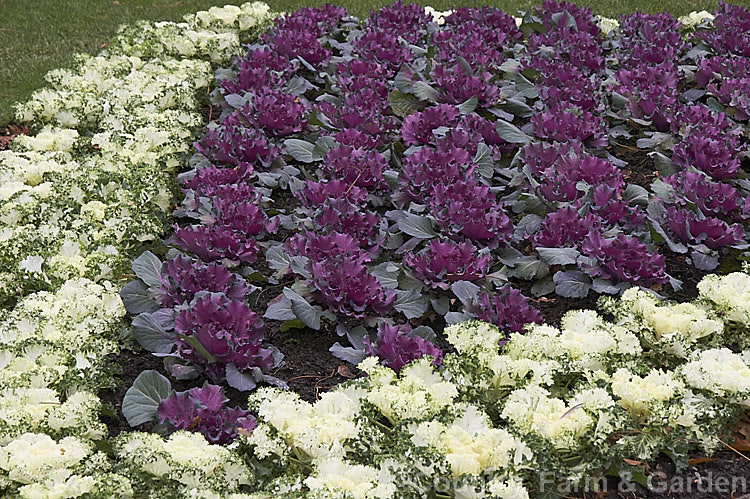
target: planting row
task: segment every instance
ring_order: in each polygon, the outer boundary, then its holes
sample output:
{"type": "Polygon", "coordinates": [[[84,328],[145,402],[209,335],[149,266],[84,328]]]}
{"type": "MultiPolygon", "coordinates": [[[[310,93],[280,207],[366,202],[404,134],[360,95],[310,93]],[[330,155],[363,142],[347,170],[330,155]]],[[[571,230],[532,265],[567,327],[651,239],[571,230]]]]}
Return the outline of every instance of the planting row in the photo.
{"type": "Polygon", "coordinates": [[[50,86],[35,93],[29,102],[18,106],[19,120],[27,122],[35,134],[14,139],[9,150],[0,152],[0,240],[0,380],[0,494],[4,497],[133,497],[134,488],[143,487],[125,463],[114,470],[105,427],[99,417],[112,409],[103,407],[97,392],[115,387],[119,368],[111,358],[120,351],[126,313],[118,294],[133,258],[165,235],[175,192],[174,176],[202,123],[199,107],[213,76],[211,61],[228,64],[231,56],[240,53],[240,27],[248,37],[253,26],[266,21],[268,7],[263,4],[247,4],[241,8],[216,9],[193,16],[185,23],[169,27],[172,38],[161,36],[169,26],[155,24],[150,32],[159,34],[159,38],[137,41],[131,29],[116,38],[109,52],[96,57],[78,56],[73,69],[53,71],[46,76],[50,86]],[[191,49],[173,44],[192,34],[198,39],[191,49]],[[144,51],[146,47],[167,46],[157,59],[144,51]]]}
{"type": "Polygon", "coordinates": [[[147,253],[132,267],[140,279],[123,289],[124,304],[135,317],[134,337],[148,350],[167,357],[173,374],[180,379],[201,376],[247,391],[261,381],[280,383],[263,374],[281,360],[274,348],[264,347],[259,314],[288,328],[334,328],[350,345],[333,345],[333,355],[357,364],[368,353],[378,353],[388,365],[434,349],[435,329],[473,317],[491,322],[508,334],[542,318],[516,286],[525,284],[530,294],[580,298],[592,293],[618,294],[633,284],[668,293],[682,285],[666,266],[666,254],[676,263],[689,262],[701,271],[738,267],[747,249],[745,227],[750,211],[745,170],[748,134],[743,72],[748,57],[737,35],[750,25],[750,13],[728,5],[686,27],[666,14],[623,16],[616,28],[593,17],[589,10],[549,1],[518,20],[493,8],[461,9],[439,16],[440,25],[418,6],[395,3],[361,23],[336,6],[304,9],[284,17],[236,62],[234,72],[224,72],[213,101],[224,110],[197,144],[192,170],[180,176],[185,196],[176,214],[184,219],[168,242],[176,248],[164,263],[147,253]],[[246,297],[252,296],[272,298],[264,310],[251,310],[246,297]]]}

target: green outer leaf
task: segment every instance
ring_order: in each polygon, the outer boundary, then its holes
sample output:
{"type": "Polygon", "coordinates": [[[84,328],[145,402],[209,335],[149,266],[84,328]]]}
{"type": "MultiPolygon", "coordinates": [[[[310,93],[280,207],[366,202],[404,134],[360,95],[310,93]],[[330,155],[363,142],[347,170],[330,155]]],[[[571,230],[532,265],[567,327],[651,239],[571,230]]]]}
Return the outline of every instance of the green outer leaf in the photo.
{"type": "Polygon", "coordinates": [[[146,251],[133,261],[131,267],[136,276],[146,283],[148,286],[157,287],[163,285],[161,274],[162,262],[151,251],[146,251]]]}
{"type": "Polygon", "coordinates": [[[410,115],[420,107],[420,101],[415,97],[409,94],[406,94],[399,91],[394,91],[389,95],[388,99],[394,114],[402,118],[410,115]]]}
{"type": "Polygon", "coordinates": [[[291,299],[291,308],[296,317],[306,325],[316,331],[320,329],[321,323],[322,312],[318,311],[306,301],[297,299],[291,299]]]}
{"type": "Polygon", "coordinates": [[[314,161],[313,150],[314,152],[315,145],[307,141],[298,139],[288,139],[284,141],[284,147],[285,153],[292,156],[296,160],[305,163],[310,163],[314,161]]]}
{"type": "Polygon", "coordinates": [[[417,289],[411,289],[407,291],[396,290],[397,298],[394,307],[397,311],[402,312],[407,318],[412,319],[422,317],[426,311],[428,306],[427,301],[417,289]]]}
{"type": "Polygon", "coordinates": [[[469,99],[462,103],[457,106],[460,114],[463,115],[470,113],[476,109],[478,102],[476,95],[472,95],[469,99]]]}
{"type": "Polygon", "coordinates": [[[178,334],[177,336],[186,342],[198,352],[207,362],[212,363],[216,363],[216,358],[211,354],[205,348],[196,337],[190,335],[178,334]]]}
{"type": "Polygon", "coordinates": [[[437,102],[439,95],[438,91],[425,82],[421,81],[416,81],[412,86],[412,92],[415,96],[421,100],[426,100],[432,103],[437,102]]]}
{"type": "Polygon", "coordinates": [[[170,396],[172,392],[171,384],[168,379],[158,372],[154,370],[148,370],[141,373],[135,380],[133,384],[126,392],[122,402],[122,412],[128,423],[132,426],[136,426],[153,420],[155,416],[161,401],[170,396]]]}
{"type": "Polygon", "coordinates": [[[420,239],[429,239],[437,236],[437,233],[433,229],[431,220],[426,217],[409,214],[400,220],[399,220],[397,224],[400,230],[407,234],[420,239]]]}
{"type": "Polygon", "coordinates": [[[591,288],[591,280],[585,273],[578,271],[561,272],[556,273],[553,277],[556,286],[555,290],[558,295],[569,298],[585,298],[591,288]]]}
{"type": "Polygon", "coordinates": [[[492,178],[494,171],[494,162],[492,158],[491,152],[488,146],[481,141],[477,146],[477,151],[472,161],[477,165],[477,170],[482,177],[487,178],[492,178]]]}
{"type": "Polygon", "coordinates": [[[580,254],[579,251],[574,248],[559,248],[551,247],[553,248],[537,247],[536,250],[545,262],[550,265],[566,265],[575,264],[577,259],[580,254]]]}
{"type": "Polygon", "coordinates": [[[160,353],[167,353],[171,352],[174,346],[174,342],[170,334],[159,320],[160,316],[160,311],[153,313],[142,313],[133,319],[131,326],[131,334],[141,346],[149,352],[160,353]]]}
{"type": "Polygon", "coordinates": [[[144,312],[153,312],[159,309],[159,304],[152,296],[145,284],[140,280],[134,280],[126,284],[120,291],[120,296],[127,311],[132,315],[137,315],[144,312]]]}
{"type": "Polygon", "coordinates": [[[512,124],[503,120],[498,120],[496,123],[496,130],[501,139],[505,140],[507,142],[517,144],[527,144],[531,141],[531,137],[512,124]]]}

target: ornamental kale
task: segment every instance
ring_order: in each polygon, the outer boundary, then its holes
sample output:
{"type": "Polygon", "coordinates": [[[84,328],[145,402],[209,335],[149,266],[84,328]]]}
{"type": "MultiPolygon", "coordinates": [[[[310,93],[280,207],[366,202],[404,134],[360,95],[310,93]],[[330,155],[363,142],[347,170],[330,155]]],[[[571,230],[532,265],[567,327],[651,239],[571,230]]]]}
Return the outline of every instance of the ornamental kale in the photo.
{"type": "Polygon", "coordinates": [[[297,96],[272,89],[268,87],[264,87],[251,94],[249,103],[238,110],[239,115],[247,122],[260,128],[270,135],[277,137],[282,137],[302,130],[308,125],[304,117],[308,112],[309,105],[301,101],[297,96]]]}
{"type": "Polygon", "coordinates": [[[414,276],[420,281],[433,288],[448,290],[450,282],[459,281],[473,281],[482,278],[488,270],[490,263],[490,255],[486,253],[480,255],[476,247],[469,243],[456,243],[450,240],[443,242],[433,239],[424,250],[418,253],[407,253],[403,260],[404,264],[410,268],[414,276]]]}
{"type": "Polygon", "coordinates": [[[486,322],[496,325],[501,331],[510,332],[523,332],[524,326],[530,323],[541,323],[543,319],[539,311],[529,304],[529,299],[516,288],[505,286],[498,295],[491,295],[482,289],[478,292],[475,304],[470,311],[478,318],[486,322]]]}
{"type": "Polygon", "coordinates": [[[675,164],[685,167],[692,166],[704,172],[715,179],[726,179],[735,177],[740,167],[740,161],[736,149],[732,147],[732,141],[716,139],[696,134],[691,134],[673,148],[672,160],[675,164]]]}
{"type": "Polygon", "coordinates": [[[236,60],[236,72],[233,79],[220,80],[219,84],[227,94],[242,94],[248,91],[256,91],[263,87],[280,87],[293,73],[294,69],[288,58],[268,49],[254,49],[248,51],[245,56],[236,60]]]}
{"type": "Polygon", "coordinates": [[[257,258],[257,244],[253,239],[220,225],[210,225],[198,224],[184,227],[176,227],[170,242],[183,250],[196,256],[202,260],[208,262],[223,260],[235,266],[240,262],[253,263],[257,258]]]}
{"type": "Polygon", "coordinates": [[[713,217],[699,218],[692,211],[676,209],[670,206],[665,213],[668,227],[683,241],[698,244],[704,244],[711,249],[715,249],[736,244],[743,240],[744,234],[742,226],[737,223],[730,225],[719,219],[713,217]]]}
{"type": "Polygon", "coordinates": [[[648,253],[646,247],[635,238],[621,233],[613,239],[607,239],[598,231],[591,231],[582,244],[582,250],[584,254],[597,260],[601,266],[592,274],[599,275],[606,279],[612,279],[617,282],[628,282],[646,287],[656,284],[662,284],[668,281],[665,268],[665,257],[656,252],[648,253]]]}
{"type": "Polygon", "coordinates": [[[162,307],[171,308],[177,305],[191,302],[199,291],[208,291],[214,293],[222,293],[230,299],[235,300],[243,300],[247,294],[248,289],[243,279],[237,274],[229,272],[224,266],[216,263],[207,264],[200,261],[196,261],[184,256],[179,256],[165,262],[162,273],[163,287],[155,291],[155,297],[162,307]]]}
{"type": "Polygon", "coordinates": [[[318,291],[323,301],[334,312],[339,315],[358,318],[365,317],[368,312],[373,312],[383,317],[391,310],[396,298],[396,292],[383,289],[375,277],[369,273],[366,267],[360,263],[349,259],[337,259],[335,260],[313,261],[311,265],[312,275],[312,283],[318,291]]]}
{"type": "Polygon", "coordinates": [[[274,366],[273,350],[262,348],[263,330],[259,319],[244,302],[231,299],[223,294],[206,292],[195,297],[189,305],[178,313],[175,322],[176,341],[179,356],[184,359],[204,366],[206,374],[213,380],[218,382],[224,379],[226,365],[233,364],[239,372],[256,366],[266,371],[274,366]]]}
{"type": "Polygon", "coordinates": [[[441,364],[443,353],[439,348],[431,342],[413,333],[409,325],[393,326],[386,324],[380,324],[375,345],[367,335],[364,340],[366,354],[380,357],[382,364],[399,373],[402,367],[412,361],[428,355],[433,358],[432,365],[437,366],[441,364]]]}
{"type": "Polygon", "coordinates": [[[718,217],[728,216],[737,221],[747,219],[744,209],[746,202],[743,203],[742,199],[737,189],[726,183],[713,181],[704,174],[696,172],[680,172],[673,175],[665,177],[663,181],[674,188],[673,196],[668,200],[686,208],[690,204],[695,205],[703,215],[718,217]]]}
{"type": "Polygon", "coordinates": [[[425,30],[427,24],[432,20],[430,15],[426,13],[424,8],[417,4],[403,4],[399,0],[388,6],[383,7],[375,11],[371,11],[370,16],[364,24],[366,28],[379,31],[386,32],[395,36],[401,36],[410,43],[417,43],[425,30]]]}
{"type": "Polygon", "coordinates": [[[248,123],[245,119],[240,117],[239,111],[235,111],[223,118],[219,127],[207,130],[205,135],[193,146],[207,159],[218,166],[222,165],[246,167],[258,162],[262,165],[268,165],[279,156],[279,149],[269,142],[268,138],[260,128],[246,127],[243,123],[248,123]]]}
{"type": "Polygon", "coordinates": [[[572,245],[577,246],[589,232],[598,228],[600,224],[599,218],[588,212],[585,216],[579,215],[578,211],[571,207],[564,207],[555,212],[550,213],[546,215],[538,231],[531,236],[531,240],[534,245],[547,248],[551,248],[566,247],[572,245]]]}
{"type": "Polygon", "coordinates": [[[470,75],[460,64],[456,63],[450,66],[439,65],[431,72],[439,94],[439,100],[444,103],[458,105],[473,97],[477,98],[479,107],[490,107],[497,102],[499,88],[490,82],[493,75],[485,71],[479,71],[470,75]]]}
{"type": "Polygon", "coordinates": [[[387,186],[382,175],[388,164],[383,155],[376,151],[342,145],[327,152],[323,166],[323,170],[331,180],[340,180],[347,184],[373,190],[381,189],[387,186]]]}
{"type": "Polygon", "coordinates": [[[550,141],[565,142],[576,140],[584,143],[587,147],[596,148],[604,147],[608,143],[604,133],[604,124],[602,118],[587,111],[571,106],[571,107],[555,109],[533,115],[530,120],[534,128],[534,132],[537,137],[550,141]]]}
{"type": "Polygon", "coordinates": [[[206,383],[203,387],[181,392],[174,392],[168,397],[162,400],[156,412],[158,426],[157,431],[163,434],[168,434],[180,430],[185,430],[200,433],[212,444],[223,444],[232,441],[237,435],[240,428],[247,431],[252,431],[257,425],[255,418],[246,411],[239,408],[229,408],[225,405],[230,400],[223,395],[222,387],[206,383]]]}
{"type": "Polygon", "coordinates": [[[510,239],[513,229],[512,224],[502,207],[488,187],[473,180],[468,180],[448,185],[436,185],[433,190],[434,196],[430,201],[430,211],[437,219],[442,228],[452,235],[460,235],[494,248],[510,239]]]}
{"type": "Polygon", "coordinates": [[[459,111],[455,105],[445,104],[439,104],[435,106],[427,108],[424,111],[412,113],[403,120],[401,131],[401,135],[405,145],[413,145],[432,144],[434,139],[433,134],[434,130],[440,127],[450,127],[456,125],[459,119],[459,111]]]}

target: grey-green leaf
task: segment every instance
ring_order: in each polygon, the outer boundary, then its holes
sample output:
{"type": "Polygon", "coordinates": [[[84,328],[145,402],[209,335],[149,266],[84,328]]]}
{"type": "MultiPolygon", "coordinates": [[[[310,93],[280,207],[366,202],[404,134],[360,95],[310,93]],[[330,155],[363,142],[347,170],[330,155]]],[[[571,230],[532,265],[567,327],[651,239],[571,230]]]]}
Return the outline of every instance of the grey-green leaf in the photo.
{"type": "Polygon", "coordinates": [[[417,289],[409,289],[411,290],[404,291],[396,290],[397,296],[394,308],[398,311],[403,313],[407,318],[412,319],[418,318],[423,316],[427,309],[428,305],[427,301],[417,289]]]}
{"type": "Polygon", "coordinates": [[[141,373],[136,379],[133,384],[126,392],[122,402],[122,412],[128,423],[133,427],[153,420],[155,416],[161,401],[170,396],[172,392],[171,384],[167,378],[154,370],[148,370],[141,373]]]}
{"type": "Polygon", "coordinates": [[[526,144],[531,142],[531,137],[514,125],[504,120],[498,120],[496,123],[496,130],[501,139],[505,140],[507,142],[517,144],[526,144]]]}
{"type": "Polygon", "coordinates": [[[155,312],[159,307],[159,303],[154,299],[144,283],[139,280],[135,280],[128,283],[121,289],[120,294],[121,298],[126,309],[131,315],[137,315],[146,312],[155,312]]]}
{"type": "Polygon", "coordinates": [[[437,101],[439,94],[437,90],[425,82],[421,81],[418,81],[412,84],[412,91],[415,96],[421,100],[426,100],[434,104],[437,101]]]}
{"type": "Polygon", "coordinates": [[[542,259],[549,265],[567,265],[574,264],[580,254],[579,251],[574,248],[553,248],[537,247],[536,249],[542,259]]]}
{"type": "Polygon", "coordinates": [[[158,287],[163,285],[161,274],[162,262],[151,251],[146,251],[133,261],[131,267],[136,276],[146,283],[149,287],[158,287]]]}
{"type": "Polygon", "coordinates": [[[131,332],[133,336],[140,345],[149,352],[160,353],[170,353],[175,345],[171,335],[168,331],[167,315],[172,313],[171,309],[165,309],[167,312],[142,313],[135,317],[131,325],[131,332]]]}
{"type": "Polygon", "coordinates": [[[437,236],[437,233],[433,229],[431,220],[427,217],[408,214],[404,218],[400,219],[397,224],[401,231],[411,236],[421,239],[429,239],[437,236]]]}
{"type": "Polygon", "coordinates": [[[284,141],[284,147],[285,153],[291,156],[296,160],[305,163],[310,163],[314,161],[313,151],[315,147],[314,144],[304,140],[296,139],[288,139],[284,141]]]}
{"type": "Polygon", "coordinates": [[[476,164],[478,173],[485,178],[491,178],[494,173],[494,163],[490,149],[485,143],[481,142],[477,144],[477,151],[473,160],[474,164],[476,164]]]}
{"type": "Polygon", "coordinates": [[[566,272],[558,272],[552,277],[556,285],[555,291],[558,295],[569,298],[582,298],[586,297],[592,285],[591,279],[585,274],[579,271],[568,271],[566,272]]]}

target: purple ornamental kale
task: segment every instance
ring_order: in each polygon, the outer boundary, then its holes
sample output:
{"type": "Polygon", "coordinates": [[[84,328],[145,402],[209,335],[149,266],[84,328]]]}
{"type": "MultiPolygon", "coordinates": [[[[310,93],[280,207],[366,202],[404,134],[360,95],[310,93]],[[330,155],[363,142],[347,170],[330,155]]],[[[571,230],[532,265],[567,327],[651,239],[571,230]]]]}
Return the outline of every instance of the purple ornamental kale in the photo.
{"type": "Polygon", "coordinates": [[[410,325],[394,326],[386,324],[381,324],[378,329],[378,335],[374,345],[368,336],[364,339],[366,353],[380,358],[382,364],[392,369],[398,373],[404,365],[429,354],[433,359],[432,366],[440,366],[443,355],[442,351],[433,343],[417,335],[411,335],[411,329],[410,325]]]}
{"type": "Polygon", "coordinates": [[[270,47],[291,60],[300,57],[309,63],[314,66],[321,66],[327,63],[330,59],[332,55],[331,51],[323,47],[318,40],[318,35],[305,29],[300,30],[289,30],[279,31],[273,38],[266,40],[270,47]]]}
{"type": "Polygon", "coordinates": [[[672,160],[675,164],[686,167],[692,166],[704,172],[715,179],[727,179],[735,177],[740,168],[740,158],[736,155],[739,151],[734,147],[733,141],[724,139],[715,139],[697,134],[691,134],[673,148],[672,160]]]}
{"type": "Polygon", "coordinates": [[[581,181],[585,181],[590,185],[605,185],[613,189],[618,190],[624,188],[624,182],[620,169],[611,163],[594,156],[570,154],[560,158],[552,171],[545,171],[541,178],[540,190],[548,199],[556,201],[572,201],[584,194],[577,189],[576,184],[581,181]]]}
{"type": "Polygon", "coordinates": [[[162,275],[163,287],[157,290],[156,298],[163,307],[170,308],[180,304],[191,302],[197,293],[201,291],[208,291],[214,293],[223,293],[232,300],[244,300],[248,289],[243,278],[237,274],[229,272],[223,265],[212,263],[207,264],[200,261],[195,261],[184,256],[180,256],[166,261],[163,267],[162,275]]]}
{"type": "Polygon", "coordinates": [[[235,71],[232,79],[219,80],[219,84],[227,94],[243,94],[249,91],[256,91],[263,87],[282,87],[295,70],[287,57],[281,56],[278,52],[269,50],[265,48],[251,49],[244,57],[235,59],[235,71]]]}
{"type": "Polygon", "coordinates": [[[732,129],[732,126],[726,113],[713,110],[704,105],[681,106],[675,115],[675,119],[670,130],[684,138],[695,133],[703,135],[707,135],[713,138],[724,138],[737,137],[742,134],[739,128],[732,129]]]}
{"type": "Polygon", "coordinates": [[[354,205],[345,199],[332,200],[326,202],[314,217],[317,227],[348,235],[358,241],[360,247],[365,248],[368,253],[375,254],[385,241],[385,235],[381,235],[382,216],[369,210],[365,211],[354,205]]]}
{"type": "Polygon", "coordinates": [[[162,400],[156,412],[158,422],[168,433],[183,430],[200,433],[212,444],[223,444],[232,441],[238,434],[238,429],[252,431],[257,425],[255,418],[246,411],[239,408],[229,408],[225,406],[229,399],[222,393],[222,387],[206,383],[203,387],[181,392],[174,392],[168,397],[162,400]]]}
{"type": "Polygon", "coordinates": [[[386,316],[391,309],[396,299],[396,293],[392,291],[383,289],[375,277],[370,274],[365,266],[350,259],[315,261],[311,262],[312,274],[312,283],[318,291],[323,301],[334,312],[339,315],[358,318],[364,317],[373,312],[379,316],[386,316]]]}
{"type": "Polygon", "coordinates": [[[632,229],[642,227],[645,222],[646,215],[642,209],[637,206],[629,206],[622,198],[622,189],[615,189],[606,185],[601,184],[594,187],[591,191],[591,199],[587,204],[582,197],[573,204],[574,208],[579,209],[586,205],[587,209],[609,225],[632,229]]]}
{"type": "Polygon", "coordinates": [[[347,260],[357,263],[362,263],[370,261],[370,256],[360,248],[359,242],[350,235],[334,232],[327,235],[318,234],[313,232],[296,233],[284,243],[285,247],[292,255],[303,256],[309,258],[311,262],[317,262],[347,260]]]}
{"type": "Polygon", "coordinates": [[[235,190],[244,190],[242,191],[250,197],[254,190],[252,186],[246,183],[254,173],[253,167],[247,163],[235,168],[221,168],[214,165],[197,169],[193,177],[182,182],[184,192],[188,193],[192,191],[195,197],[212,197],[218,193],[225,193],[224,188],[228,187],[235,190]],[[248,191],[243,191],[246,189],[251,189],[248,191]]]}
{"type": "Polygon", "coordinates": [[[628,108],[633,118],[648,120],[652,120],[656,129],[663,132],[669,129],[677,103],[679,74],[674,62],[668,61],[657,65],[640,66],[620,69],[615,74],[615,79],[620,83],[613,89],[629,98],[628,108]]]}
{"type": "Polygon", "coordinates": [[[495,247],[509,240],[513,231],[513,226],[509,218],[505,213],[501,204],[487,186],[480,184],[473,179],[448,185],[436,185],[433,189],[434,196],[430,201],[430,211],[436,218],[441,227],[453,234],[460,234],[465,237],[482,243],[490,247],[495,247]]]}
{"type": "Polygon", "coordinates": [[[207,225],[201,224],[184,227],[175,227],[175,231],[171,239],[171,243],[207,262],[225,259],[236,264],[240,262],[253,263],[257,258],[257,245],[253,239],[220,225],[207,225]]]}
{"type": "Polygon", "coordinates": [[[592,11],[587,7],[581,7],[569,2],[559,2],[552,0],[545,0],[541,5],[536,8],[538,16],[542,19],[543,24],[548,31],[552,30],[559,29],[558,23],[560,18],[560,14],[567,12],[575,21],[577,31],[584,32],[594,36],[598,35],[600,31],[594,20],[592,11]]]}
{"type": "Polygon", "coordinates": [[[669,200],[684,208],[693,203],[705,216],[723,217],[728,216],[737,221],[744,220],[743,208],[744,204],[742,198],[737,190],[729,184],[722,182],[714,182],[705,174],[694,172],[680,172],[673,175],[664,177],[663,181],[675,188],[674,198],[669,200]]]}
{"type": "Polygon", "coordinates": [[[455,61],[456,56],[460,56],[473,67],[480,66],[490,69],[499,67],[507,57],[501,50],[508,44],[508,33],[493,30],[476,21],[470,20],[463,25],[460,30],[444,30],[433,32],[432,43],[436,50],[435,59],[444,64],[449,64],[455,61]]]}
{"type": "Polygon", "coordinates": [[[737,223],[730,225],[719,219],[711,217],[699,219],[692,211],[676,209],[670,206],[665,213],[668,228],[677,235],[682,241],[694,244],[703,244],[712,249],[718,249],[725,246],[729,246],[742,242],[744,237],[744,231],[741,225],[737,223]]]}
{"type": "Polygon", "coordinates": [[[601,95],[598,79],[594,77],[586,77],[580,69],[570,63],[560,60],[534,56],[524,65],[539,72],[535,82],[541,100],[547,108],[563,108],[575,106],[583,110],[592,111],[598,108],[601,95]]]}
{"type": "Polygon", "coordinates": [[[366,29],[376,30],[388,33],[395,36],[400,36],[407,40],[410,44],[417,44],[425,31],[427,25],[432,19],[430,15],[426,13],[425,9],[417,4],[404,4],[399,0],[392,4],[370,12],[370,16],[365,23],[366,29]]]}
{"type": "Polygon", "coordinates": [[[434,141],[433,131],[440,127],[451,127],[456,125],[460,118],[458,109],[455,105],[445,104],[439,104],[435,106],[426,108],[423,112],[417,111],[404,118],[401,130],[401,135],[405,145],[413,145],[432,144],[434,141]]]}
{"type": "Polygon", "coordinates": [[[473,157],[466,149],[456,148],[448,150],[439,150],[428,147],[422,147],[404,159],[399,177],[399,181],[402,186],[402,191],[395,196],[395,201],[401,205],[407,205],[411,201],[422,203],[429,201],[434,195],[434,189],[441,185],[452,185],[459,182],[464,182],[473,177],[474,168],[473,157]]]}
{"type": "Polygon", "coordinates": [[[703,39],[717,54],[732,54],[743,57],[750,57],[750,12],[742,7],[720,2],[715,12],[715,17],[712,24],[714,29],[697,33],[698,37],[703,39]]]}
{"type": "Polygon", "coordinates": [[[422,252],[416,253],[409,252],[404,256],[403,261],[412,271],[414,277],[428,286],[445,290],[449,289],[451,281],[473,281],[482,278],[488,270],[491,262],[489,254],[478,255],[477,248],[468,242],[456,243],[450,240],[443,242],[433,239],[422,252]]]}
{"type": "Polygon", "coordinates": [[[368,196],[368,191],[355,185],[351,185],[339,180],[334,180],[327,182],[316,182],[308,180],[304,189],[297,192],[296,196],[305,207],[312,208],[320,206],[329,199],[334,200],[344,199],[356,206],[364,206],[368,196]]]}
{"type": "Polygon", "coordinates": [[[600,266],[600,275],[605,278],[610,278],[617,282],[629,282],[646,287],[656,284],[662,284],[668,281],[665,268],[665,257],[656,252],[648,253],[646,247],[635,238],[621,233],[614,239],[605,239],[599,231],[591,231],[582,244],[582,252],[586,255],[597,260],[600,266]]]}
{"type": "Polygon", "coordinates": [[[516,288],[507,286],[500,290],[500,294],[494,296],[481,289],[477,294],[477,299],[471,311],[478,319],[496,325],[502,332],[523,332],[524,325],[531,323],[542,323],[543,319],[539,311],[529,304],[529,299],[516,288]]]}
{"type": "Polygon", "coordinates": [[[207,129],[203,137],[194,144],[195,149],[217,166],[225,165],[230,166],[251,167],[254,162],[266,166],[273,162],[279,155],[278,148],[269,142],[268,138],[263,131],[252,126],[246,127],[242,122],[249,124],[245,118],[241,118],[238,111],[235,111],[225,117],[216,129],[207,129]]]}
{"type": "Polygon", "coordinates": [[[347,184],[373,190],[377,190],[387,187],[384,179],[383,173],[387,166],[387,162],[384,156],[377,151],[343,145],[327,151],[322,167],[323,171],[327,174],[329,179],[342,181],[347,184]]]}
{"type": "Polygon", "coordinates": [[[252,125],[262,128],[268,134],[277,137],[283,137],[303,130],[308,125],[305,116],[309,110],[309,105],[304,103],[295,95],[281,92],[267,87],[264,87],[251,95],[250,103],[238,110],[240,116],[252,125]]]}
{"type": "Polygon", "coordinates": [[[530,239],[532,243],[535,247],[557,248],[562,247],[577,246],[591,230],[596,230],[599,226],[601,222],[595,215],[588,213],[584,216],[579,215],[578,211],[571,207],[564,207],[555,212],[546,215],[539,229],[530,239]]]}
{"type": "Polygon", "coordinates": [[[542,34],[532,34],[527,44],[530,53],[539,55],[548,53],[552,50],[555,59],[561,59],[580,69],[584,74],[599,73],[603,70],[604,64],[603,50],[600,40],[588,33],[577,31],[571,28],[564,27],[542,34]]]}
{"type": "Polygon", "coordinates": [[[355,39],[352,44],[360,59],[366,61],[376,63],[380,63],[389,78],[395,75],[402,65],[411,61],[413,58],[411,51],[403,44],[398,39],[396,35],[389,33],[370,29],[365,31],[363,35],[355,39]]]}
{"type": "Polygon", "coordinates": [[[242,236],[246,238],[262,238],[269,233],[275,233],[278,225],[277,219],[269,220],[262,208],[257,204],[257,200],[243,201],[229,197],[225,198],[217,197],[213,199],[213,207],[215,215],[214,220],[216,224],[230,229],[242,236]]]}
{"type": "Polygon", "coordinates": [[[218,382],[224,379],[225,365],[232,363],[240,372],[254,366],[265,370],[270,369],[274,363],[272,350],[262,348],[263,330],[260,321],[256,315],[244,302],[230,299],[225,294],[210,293],[193,299],[189,307],[180,311],[175,319],[176,342],[179,354],[183,359],[203,365],[208,376],[213,380],[218,382]],[[214,360],[208,360],[188,339],[196,340],[214,360]]]}
{"type": "Polygon", "coordinates": [[[695,73],[695,78],[696,82],[701,88],[705,88],[710,82],[728,78],[737,78],[750,73],[750,58],[742,57],[738,58],[721,55],[717,55],[699,59],[697,63],[698,68],[695,73]]]}
{"type": "Polygon", "coordinates": [[[712,83],[708,85],[707,90],[715,95],[719,101],[727,106],[734,108],[734,119],[744,121],[750,120],[750,77],[743,77],[741,78],[729,78],[725,79],[720,83],[712,83]]]}
{"type": "Polygon", "coordinates": [[[456,105],[463,103],[472,97],[476,97],[478,101],[478,107],[491,107],[498,99],[499,88],[490,82],[493,75],[488,72],[480,70],[473,74],[468,74],[460,64],[456,63],[450,66],[439,65],[433,69],[432,76],[441,102],[456,105]]]}
{"type": "Polygon", "coordinates": [[[534,114],[530,120],[533,126],[535,135],[540,138],[550,141],[563,142],[574,140],[584,143],[587,147],[594,148],[605,147],[608,142],[606,137],[604,124],[601,117],[590,112],[573,107],[563,109],[556,109],[534,114]]]}

